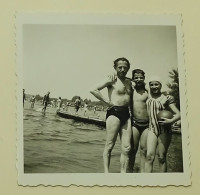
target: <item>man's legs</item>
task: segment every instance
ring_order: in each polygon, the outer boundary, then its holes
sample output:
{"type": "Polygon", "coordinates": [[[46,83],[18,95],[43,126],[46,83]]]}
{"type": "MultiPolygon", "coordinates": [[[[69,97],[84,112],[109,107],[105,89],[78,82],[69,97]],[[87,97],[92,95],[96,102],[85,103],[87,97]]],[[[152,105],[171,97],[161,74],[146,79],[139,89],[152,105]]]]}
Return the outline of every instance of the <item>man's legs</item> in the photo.
{"type": "Polygon", "coordinates": [[[45,101],[44,106],[42,110],[44,113],[46,111],[47,103],[45,101]]]}
{"type": "Polygon", "coordinates": [[[135,165],[135,159],[138,148],[140,136],[140,134],[137,128],[133,126],[132,127],[132,133],[133,131],[131,142],[131,149],[129,155],[129,168],[128,172],[133,173],[134,163],[135,165]]]}
{"type": "Polygon", "coordinates": [[[107,134],[106,138],[106,142],[103,154],[104,166],[104,172],[107,173],[109,172],[109,168],[110,164],[111,153],[116,141],[120,126],[120,120],[116,117],[111,115],[111,116],[108,117],[106,121],[106,130],[107,134]]]}
{"type": "Polygon", "coordinates": [[[131,148],[131,140],[132,134],[131,125],[131,121],[129,118],[123,126],[122,125],[121,132],[121,145],[122,149],[120,161],[121,163],[121,173],[126,173],[128,168],[129,162],[129,155],[131,148]]]}
{"type": "Polygon", "coordinates": [[[145,162],[147,151],[147,143],[148,129],[145,129],[142,133],[140,139],[140,171],[141,173],[145,172],[145,162]]]}
{"type": "Polygon", "coordinates": [[[78,111],[78,107],[76,106],[75,106],[75,113],[76,115],[78,111]]]}

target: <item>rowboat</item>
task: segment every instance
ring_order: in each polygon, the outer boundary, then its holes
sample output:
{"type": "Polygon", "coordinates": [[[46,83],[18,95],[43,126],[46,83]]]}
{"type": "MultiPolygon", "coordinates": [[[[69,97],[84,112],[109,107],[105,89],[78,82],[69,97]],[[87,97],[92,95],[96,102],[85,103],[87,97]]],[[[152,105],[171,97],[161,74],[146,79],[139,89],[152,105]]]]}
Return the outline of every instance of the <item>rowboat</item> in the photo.
{"type": "Polygon", "coordinates": [[[88,117],[84,116],[76,115],[66,112],[62,111],[58,111],[57,114],[59,116],[63,118],[70,119],[71,119],[82,122],[90,124],[94,124],[99,126],[106,127],[106,123],[105,120],[100,119],[92,117],[88,117]]]}

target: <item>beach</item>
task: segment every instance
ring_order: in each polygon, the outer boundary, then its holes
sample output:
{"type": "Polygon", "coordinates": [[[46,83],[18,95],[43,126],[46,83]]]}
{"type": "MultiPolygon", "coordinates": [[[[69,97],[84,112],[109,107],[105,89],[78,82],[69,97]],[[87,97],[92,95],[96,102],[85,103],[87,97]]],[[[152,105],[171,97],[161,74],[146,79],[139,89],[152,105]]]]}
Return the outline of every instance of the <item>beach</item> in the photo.
{"type": "MultiPolygon", "coordinates": [[[[45,116],[41,111],[42,106],[41,103],[36,103],[34,109],[30,108],[30,103],[26,101],[24,109],[24,119],[23,123],[24,139],[24,172],[27,173],[103,173],[103,159],[102,155],[104,147],[106,134],[105,128],[90,124],[86,124],[81,122],[77,122],[71,119],[65,119],[56,115],[56,108],[48,107],[47,108],[45,116]]],[[[182,147],[181,134],[173,134],[167,157],[168,161],[168,172],[183,172],[182,147]]],[[[120,154],[121,150],[119,136],[113,150],[110,167],[110,172],[115,173],[119,173],[120,169],[120,154]]],[[[134,172],[139,172],[139,151],[136,157],[136,163],[134,168],[134,172]]],[[[101,119],[105,118],[106,112],[101,111],[97,111],[96,115],[101,119]]],[[[156,157],[153,171],[159,173],[157,157],[156,157]]],[[[74,107],[68,107],[68,113],[75,113],[74,107]]],[[[94,116],[93,110],[88,110],[88,116],[94,116]]],[[[83,116],[83,109],[81,109],[78,114],[83,116]]]]}

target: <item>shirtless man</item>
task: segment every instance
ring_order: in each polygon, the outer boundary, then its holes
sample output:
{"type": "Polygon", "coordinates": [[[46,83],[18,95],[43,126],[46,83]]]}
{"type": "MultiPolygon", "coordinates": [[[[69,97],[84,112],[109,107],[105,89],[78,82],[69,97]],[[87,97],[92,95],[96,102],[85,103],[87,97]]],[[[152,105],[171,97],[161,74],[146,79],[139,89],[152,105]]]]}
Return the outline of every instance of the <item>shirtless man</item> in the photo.
{"type": "Polygon", "coordinates": [[[48,93],[44,96],[43,101],[44,108],[43,106],[42,110],[44,113],[45,113],[47,106],[50,100],[50,96],[49,98],[50,92],[46,92],[48,93]]]}
{"type": "Polygon", "coordinates": [[[35,100],[36,100],[34,95],[33,97],[32,95],[31,102],[31,108],[34,108],[35,100]]]}
{"type": "Polygon", "coordinates": [[[79,109],[81,105],[81,101],[79,96],[75,101],[75,111],[77,115],[79,109]]]}
{"type": "Polygon", "coordinates": [[[93,109],[94,115],[96,114],[97,107],[95,105],[93,109]]]}
{"type": "Polygon", "coordinates": [[[88,111],[88,104],[86,102],[84,105],[84,116],[86,116],[86,114],[88,111]]]}
{"type": "Polygon", "coordinates": [[[60,96],[57,101],[57,108],[56,112],[60,111],[62,103],[62,100],[60,96]]]}
{"type": "Polygon", "coordinates": [[[26,99],[25,90],[24,88],[23,91],[23,106],[24,108],[24,103],[26,99]]]}
{"type": "Polygon", "coordinates": [[[136,69],[132,71],[132,81],[134,82],[135,86],[133,86],[133,95],[132,106],[133,110],[132,123],[132,127],[133,135],[131,144],[131,148],[129,166],[129,172],[133,172],[133,168],[135,163],[135,158],[138,148],[140,142],[140,172],[144,172],[145,167],[145,161],[147,148],[146,147],[148,129],[149,123],[147,109],[146,101],[148,97],[148,93],[146,89],[145,88],[145,82],[144,84],[145,75],[144,71],[139,69],[136,69]]]}
{"type": "Polygon", "coordinates": [[[123,173],[127,172],[128,167],[129,163],[129,154],[131,147],[130,143],[132,131],[131,133],[131,123],[129,111],[130,101],[130,96],[132,91],[130,78],[129,80],[126,75],[130,67],[129,61],[125,58],[119,58],[114,61],[114,68],[116,71],[117,76],[115,80],[110,79],[109,77],[104,80],[90,92],[98,99],[105,103],[110,107],[107,111],[106,120],[106,129],[107,133],[106,142],[103,154],[104,165],[104,169],[105,173],[109,173],[109,167],[110,163],[111,153],[116,141],[118,133],[119,133],[121,140],[121,147],[122,149],[120,161],[121,165],[121,172],[123,173]],[[108,91],[108,98],[104,97],[100,91],[107,87],[108,91]]]}

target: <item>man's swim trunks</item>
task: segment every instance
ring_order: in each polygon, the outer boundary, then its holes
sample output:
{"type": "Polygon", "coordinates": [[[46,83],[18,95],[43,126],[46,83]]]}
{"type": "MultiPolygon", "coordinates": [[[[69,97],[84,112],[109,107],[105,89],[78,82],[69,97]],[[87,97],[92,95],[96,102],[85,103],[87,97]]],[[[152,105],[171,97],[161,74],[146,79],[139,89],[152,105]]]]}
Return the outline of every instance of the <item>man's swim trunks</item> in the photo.
{"type": "Polygon", "coordinates": [[[125,124],[126,122],[130,117],[130,115],[128,107],[118,106],[115,106],[111,107],[108,111],[107,109],[106,119],[110,116],[112,115],[116,117],[120,120],[121,124],[121,126],[125,124]]]}
{"type": "Polygon", "coordinates": [[[141,132],[148,128],[149,126],[149,120],[142,119],[138,119],[134,118],[132,120],[132,126],[133,126],[139,130],[141,132]]]}

